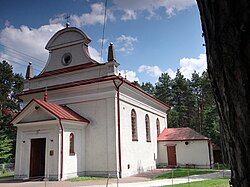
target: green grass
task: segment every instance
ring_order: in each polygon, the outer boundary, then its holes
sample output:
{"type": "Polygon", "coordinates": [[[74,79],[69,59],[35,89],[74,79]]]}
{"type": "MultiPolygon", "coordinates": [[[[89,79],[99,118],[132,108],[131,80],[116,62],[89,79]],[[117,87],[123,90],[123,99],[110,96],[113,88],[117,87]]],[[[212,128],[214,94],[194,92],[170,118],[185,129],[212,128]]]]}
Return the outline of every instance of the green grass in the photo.
{"type": "MultiPolygon", "coordinates": [[[[171,185],[171,187],[228,187],[229,185],[229,179],[209,179],[211,180],[206,180],[197,182],[193,182],[188,184],[189,183],[181,184],[171,185]]],[[[169,186],[164,186],[167,187],[169,186]]]]}
{"type": "Polygon", "coordinates": [[[9,177],[13,177],[14,175],[14,173],[12,172],[6,172],[8,173],[0,174],[0,178],[9,177]]]}
{"type": "Polygon", "coordinates": [[[190,169],[182,168],[178,168],[174,170],[173,169],[173,174],[171,170],[169,173],[167,173],[163,174],[154,178],[155,180],[162,179],[176,178],[180,177],[184,177],[194,175],[206,174],[211,173],[218,172],[218,170],[206,169],[190,169]]]}
{"type": "Polygon", "coordinates": [[[230,170],[230,165],[225,164],[221,164],[215,163],[214,165],[216,169],[221,170],[230,170]]]}
{"type": "Polygon", "coordinates": [[[104,180],[107,178],[95,177],[78,177],[76,178],[69,179],[66,181],[75,182],[83,181],[96,180],[104,180]]]}

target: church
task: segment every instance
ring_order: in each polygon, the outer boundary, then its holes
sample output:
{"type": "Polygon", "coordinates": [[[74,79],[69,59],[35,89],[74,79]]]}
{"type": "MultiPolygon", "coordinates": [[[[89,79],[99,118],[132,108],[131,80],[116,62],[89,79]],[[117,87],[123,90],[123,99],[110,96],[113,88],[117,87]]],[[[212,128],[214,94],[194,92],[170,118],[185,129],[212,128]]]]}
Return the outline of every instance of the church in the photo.
{"type": "Polygon", "coordinates": [[[31,179],[38,176],[52,180],[61,180],[81,176],[95,176],[124,177],[129,176],[156,168],[158,156],[157,137],[167,126],[167,118],[166,113],[171,107],[145,92],[134,83],[129,81],[118,73],[119,64],[116,59],[113,43],[108,47],[108,58],[106,63],[100,63],[92,59],[88,50],[88,45],[91,41],[90,37],[78,28],[72,27],[67,27],[54,34],[45,47],[50,53],[46,64],[40,75],[32,76],[32,63],[28,66],[23,93],[19,95],[24,104],[24,108],[11,122],[17,129],[15,168],[15,179],[31,179]]]}

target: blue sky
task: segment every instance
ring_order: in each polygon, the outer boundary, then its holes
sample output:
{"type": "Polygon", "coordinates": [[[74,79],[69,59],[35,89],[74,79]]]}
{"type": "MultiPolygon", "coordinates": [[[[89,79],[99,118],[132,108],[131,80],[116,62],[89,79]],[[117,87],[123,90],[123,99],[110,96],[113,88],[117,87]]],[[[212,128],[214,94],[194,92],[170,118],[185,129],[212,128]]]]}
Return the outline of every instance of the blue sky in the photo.
{"type": "Polygon", "coordinates": [[[39,74],[47,61],[48,53],[44,48],[51,36],[56,32],[64,27],[66,22],[65,17],[70,14],[69,20],[71,25],[80,28],[93,40],[89,45],[89,50],[92,57],[98,61],[106,62],[107,56],[107,48],[110,42],[114,43],[117,60],[120,64],[119,68],[122,74],[132,81],[147,82],[155,83],[162,72],[168,72],[173,78],[178,67],[186,78],[190,78],[191,74],[194,70],[201,73],[206,69],[206,61],[205,48],[202,46],[203,42],[199,13],[195,0],[107,0],[107,13],[103,54],[101,58],[101,44],[105,4],[105,0],[100,1],[88,0],[27,0],[23,1],[15,0],[1,1],[0,12],[1,12],[0,23],[0,61],[4,59],[14,66],[14,72],[24,74],[26,67],[31,60],[35,70],[35,74],[39,74]]]}

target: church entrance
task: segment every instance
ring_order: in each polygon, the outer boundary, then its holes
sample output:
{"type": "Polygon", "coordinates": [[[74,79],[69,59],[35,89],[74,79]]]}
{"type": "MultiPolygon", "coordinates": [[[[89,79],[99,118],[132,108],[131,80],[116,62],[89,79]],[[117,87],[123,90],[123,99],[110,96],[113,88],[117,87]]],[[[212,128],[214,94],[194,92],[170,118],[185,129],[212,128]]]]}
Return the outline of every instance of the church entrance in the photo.
{"type": "Polygon", "coordinates": [[[36,139],[31,139],[31,143],[30,160],[30,178],[44,178],[45,172],[45,154],[46,142],[46,138],[40,138],[36,139]]]}

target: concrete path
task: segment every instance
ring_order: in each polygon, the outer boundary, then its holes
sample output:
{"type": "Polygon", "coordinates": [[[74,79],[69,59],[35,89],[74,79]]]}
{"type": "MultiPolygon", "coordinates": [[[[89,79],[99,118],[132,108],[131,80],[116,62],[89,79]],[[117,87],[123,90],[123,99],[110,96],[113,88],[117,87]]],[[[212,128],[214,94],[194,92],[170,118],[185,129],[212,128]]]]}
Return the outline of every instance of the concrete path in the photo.
{"type": "Polygon", "coordinates": [[[135,176],[123,178],[118,180],[118,184],[116,179],[110,179],[108,182],[108,186],[107,184],[107,180],[84,181],[77,182],[61,181],[25,181],[27,182],[13,180],[13,178],[6,179],[4,180],[0,179],[0,187],[158,187],[168,185],[184,183],[199,181],[215,178],[231,177],[230,176],[230,171],[222,171],[210,174],[198,175],[187,177],[178,178],[170,179],[156,180],[152,180],[154,177],[164,173],[169,172],[169,170],[155,170],[149,172],[143,173],[135,176]]]}
{"type": "MultiPolygon", "coordinates": [[[[230,177],[230,171],[220,171],[222,172],[210,173],[212,174],[194,175],[189,177],[185,177],[179,178],[170,179],[154,180],[141,182],[123,183],[118,183],[120,184],[115,183],[109,184],[108,187],[148,187],[159,187],[168,185],[185,183],[192,182],[201,181],[209,179],[219,178],[230,177]]],[[[106,187],[106,185],[93,185],[91,186],[84,186],[87,187],[106,187]]]]}

